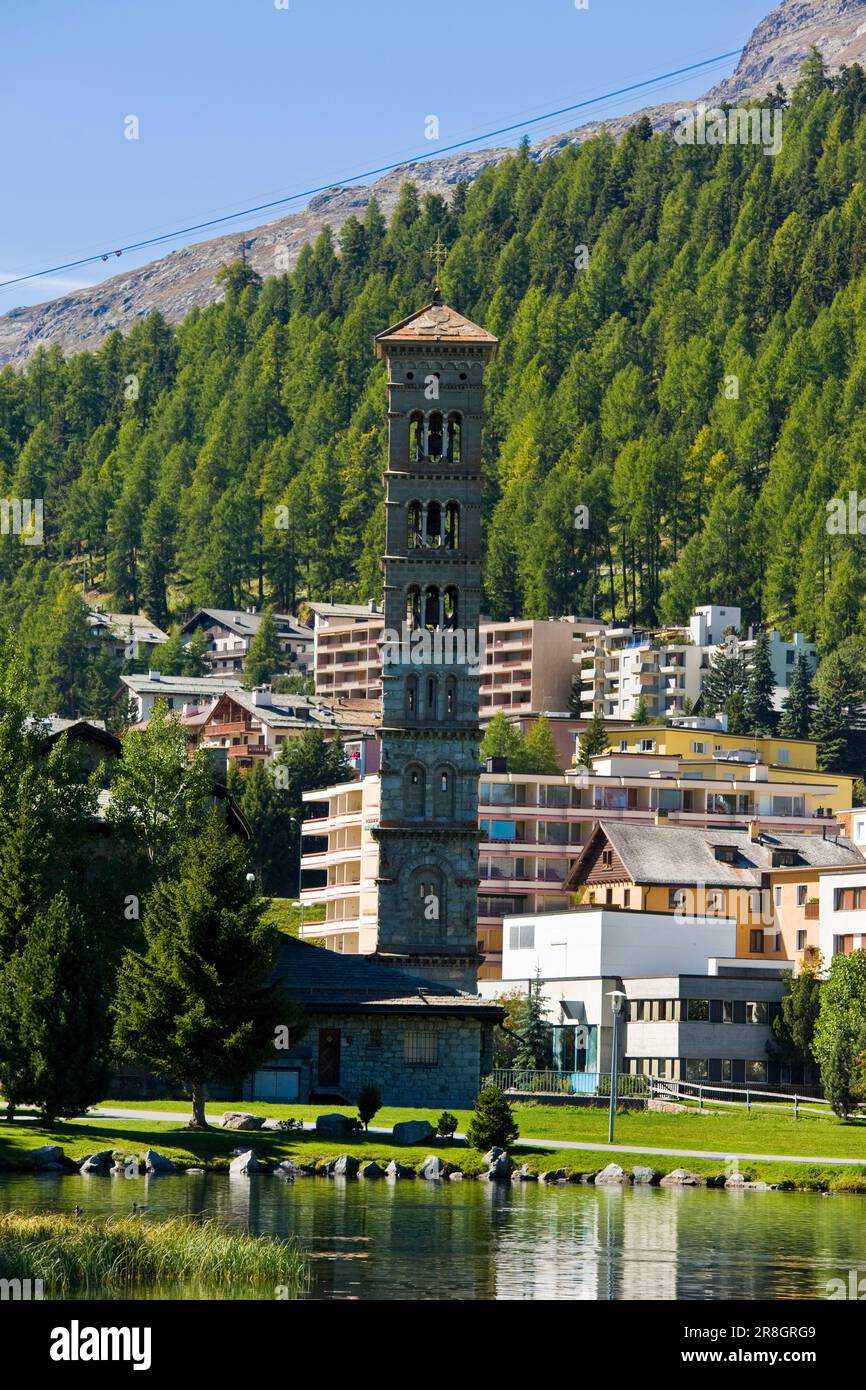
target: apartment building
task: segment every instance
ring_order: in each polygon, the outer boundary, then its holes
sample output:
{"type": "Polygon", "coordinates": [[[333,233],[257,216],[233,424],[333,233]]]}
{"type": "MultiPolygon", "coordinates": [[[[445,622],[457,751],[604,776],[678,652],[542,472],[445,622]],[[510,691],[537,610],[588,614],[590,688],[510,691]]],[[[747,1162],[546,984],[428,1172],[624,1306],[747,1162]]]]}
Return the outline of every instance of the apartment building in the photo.
{"type": "MultiPolygon", "coordinates": [[[[481,670],[479,716],[482,726],[499,711],[516,720],[547,711],[567,711],[573,680],[575,646],[598,626],[592,619],[566,617],[547,620],[509,620],[497,623],[482,620],[480,627],[481,670]]],[[[339,697],[381,699],[381,643],[385,619],[375,605],[310,604],[314,619],[314,668],[316,694],[329,700],[339,697]]]]}
{"type": "Polygon", "coordinates": [[[791,934],[806,930],[799,955],[809,946],[818,947],[817,922],[809,939],[809,922],[804,909],[817,896],[821,870],[851,867],[861,860],[855,847],[841,837],[763,830],[753,821],[746,830],[733,827],[694,830],[680,826],[631,824],[602,820],[595,825],[587,843],[565,883],[566,890],[576,892],[582,902],[669,913],[682,917],[698,914],[731,917],[737,924],[735,956],[742,959],[795,960],[791,934]],[[787,913],[782,911],[785,888],[797,895],[786,903],[787,913]]]}
{"type": "Polygon", "coordinates": [[[242,679],[236,676],[179,677],[164,675],[158,670],[151,670],[145,675],[121,674],[121,694],[127,692],[135,724],[149,720],[154,704],[159,700],[164,702],[169,710],[187,718],[203,718],[213,707],[218,699],[228,691],[241,691],[242,679]]]}
{"type": "Polygon", "coordinates": [[[90,645],[104,652],[117,664],[127,661],[150,659],[169,638],[167,634],[156,626],[146,615],[109,612],[98,607],[87,611],[90,645]]]}
{"type": "MultiPolygon", "coordinates": [[[[189,638],[197,631],[203,631],[208,641],[208,662],[214,675],[224,675],[242,671],[251,642],[258,632],[263,615],[255,610],[244,611],[207,608],[198,610],[181,629],[183,637],[189,638]]],[[[292,614],[274,613],[273,617],[286,670],[292,674],[306,675],[312,663],[314,634],[292,614]]]]}
{"type": "Polygon", "coordinates": [[[817,951],[826,969],[834,956],[839,954],[850,955],[853,950],[866,949],[866,864],[850,868],[825,871],[820,878],[816,916],[819,924],[817,951]]]}
{"type": "Polygon", "coordinates": [[[198,742],[203,748],[224,754],[227,763],[233,763],[240,771],[248,771],[255,762],[272,758],[287,738],[296,737],[312,728],[321,730],[326,736],[363,739],[375,723],[378,711],[367,703],[346,701],[336,707],[318,698],[289,694],[275,694],[269,685],[250,690],[233,690],[222,695],[203,721],[198,742]]]}
{"type": "MultiPolygon", "coordinates": [[[[834,808],[849,804],[851,780],[830,775],[708,757],[613,753],[594,759],[592,772],[577,767],[560,776],[481,771],[479,786],[479,865],[478,946],[484,957],[479,979],[500,978],[503,924],[516,915],[561,911],[570,905],[566,881],[600,817],[653,826],[656,820],[686,828],[745,826],[752,819],[766,832],[837,833],[834,808]]],[[[324,814],[304,824],[304,835],[320,837],[315,855],[304,855],[303,870],[324,872],[331,890],[324,900],[316,888],[304,889],[301,896],[307,903],[326,901],[326,921],[313,929],[338,950],[372,950],[376,939],[375,892],[378,858],[373,831],[378,819],[378,778],[369,775],[359,783],[306,795],[307,802],[323,802],[324,814]]]]}
{"type": "Polygon", "coordinates": [[[381,700],[381,658],[379,645],[384,629],[384,617],[380,608],[372,602],[367,605],[317,603],[308,605],[313,617],[313,671],[316,695],[329,700],[344,698],[370,700],[381,700]]]}
{"type": "MultiPolygon", "coordinates": [[[[785,769],[816,770],[816,744],[812,741],[770,736],[748,737],[727,732],[725,715],[710,719],[691,716],[677,719],[666,725],[638,725],[626,723],[605,722],[609,746],[617,752],[668,755],[688,760],[708,758],[760,763],[785,769]]],[[[584,725],[575,732],[575,762],[578,758],[584,725]]],[[[854,778],[839,775],[841,785],[853,788],[854,778]]]]}
{"type": "Polygon", "coordinates": [[[855,844],[866,859],[866,806],[861,806],[838,811],[838,818],[844,834],[855,844]]]}
{"type": "MultiPolygon", "coordinates": [[[[741,609],[733,605],[706,605],[695,608],[687,626],[648,630],[625,625],[611,626],[588,636],[575,654],[576,668],[579,672],[581,713],[616,720],[633,718],[642,705],[649,717],[678,717],[688,712],[700,696],[704,677],[715,653],[730,631],[741,631],[741,609]]],[[[816,663],[816,647],[797,632],[789,643],[774,629],[769,629],[769,658],[776,686],[776,704],[781,707],[798,653],[805,652],[816,663]]],[[[751,629],[737,640],[737,648],[749,664],[756,639],[751,629]]]]}
{"type": "Polygon", "coordinates": [[[613,627],[590,636],[574,659],[579,668],[581,713],[587,718],[599,715],[606,720],[631,720],[643,708],[648,717],[673,716],[686,714],[700,694],[702,664],[706,650],[691,643],[685,633],[669,634],[664,638],[630,627],[613,627]]]}
{"type": "Polygon", "coordinates": [[[574,658],[576,643],[581,643],[599,626],[594,619],[563,617],[549,620],[510,620],[498,623],[482,622],[480,629],[482,654],[479,716],[483,725],[498,711],[515,720],[547,711],[565,712],[568,708],[574,675],[574,658]]]}

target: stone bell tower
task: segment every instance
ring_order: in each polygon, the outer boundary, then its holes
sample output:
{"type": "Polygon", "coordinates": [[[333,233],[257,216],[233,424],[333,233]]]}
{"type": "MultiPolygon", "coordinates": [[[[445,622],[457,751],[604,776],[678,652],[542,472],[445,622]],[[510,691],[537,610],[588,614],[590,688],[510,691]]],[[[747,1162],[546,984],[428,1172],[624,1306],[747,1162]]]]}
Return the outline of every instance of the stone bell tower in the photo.
{"type": "Polygon", "coordinates": [[[478,723],[480,578],[482,485],[481,450],[484,369],[495,354],[498,340],[445,305],[436,289],[432,303],[376,337],[375,349],[388,366],[389,450],[385,480],[386,518],[381,749],[378,901],[378,957],[430,979],[475,992],[477,977],[478,816],[477,804],[480,734],[478,723]]]}

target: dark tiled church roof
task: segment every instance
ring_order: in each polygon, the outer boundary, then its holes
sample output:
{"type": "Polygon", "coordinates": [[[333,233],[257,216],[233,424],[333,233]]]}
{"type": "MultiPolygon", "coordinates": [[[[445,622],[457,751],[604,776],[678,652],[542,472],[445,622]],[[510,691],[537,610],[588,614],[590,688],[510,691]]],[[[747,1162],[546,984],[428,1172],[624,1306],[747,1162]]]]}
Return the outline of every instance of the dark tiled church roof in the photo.
{"type": "Polygon", "coordinates": [[[383,964],[374,957],[337,953],[282,934],[280,942],[275,973],[287,994],[310,1011],[389,1011],[479,1016],[494,1022],[503,1015],[501,1008],[477,996],[383,964]]]}

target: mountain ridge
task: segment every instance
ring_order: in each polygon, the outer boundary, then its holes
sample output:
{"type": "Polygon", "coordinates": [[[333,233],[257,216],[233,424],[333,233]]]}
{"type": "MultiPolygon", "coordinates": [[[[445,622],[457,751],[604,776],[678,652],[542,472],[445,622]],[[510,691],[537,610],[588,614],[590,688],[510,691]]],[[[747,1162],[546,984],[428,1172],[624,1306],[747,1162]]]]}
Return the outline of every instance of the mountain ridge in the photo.
{"type": "MultiPolygon", "coordinates": [[[[122,272],[96,285],[37,304],[14,308],[0,316],[0,365],[23,365],[38,347],[56,344],[67,354],[98,347],[112,329],[128,330],[138,319],[157,308],[169,322],[179,322],[192,307],[202,307],[222,297],[213,277],[221,264],[236,257],[242,240],[250,263],[263,276],[293,268],[303,246],[315,239],[327,224],[336,235],[350,214],[361,214],[374,195],[387,218],[393,209],[403,182],[414,180],[421,193],[436,193],[448,199],[460,180],[472,181],[486,168],[513,154],[512,147],[495,147],[403,164],[372,184],[344,185],[314,196],[302,210],[261,225],[181,247],[143,266],[122,272]]],[[[702,100],[735,102],[762,96],[780,83],[789,90],[811,45],[819,47],[831,72],[858,61],[866,66],[866,0],[784,0],[758,24],[743,49],[734,73],[710,89],[702,100]]],[[[651,106],[605,121],[588,122],[572,130],[547,137],[530,146],[531,157],[541,160],[606,130],[616,137],[644,116],[655,130],[668,128],[682,101],[651,106]]]]}

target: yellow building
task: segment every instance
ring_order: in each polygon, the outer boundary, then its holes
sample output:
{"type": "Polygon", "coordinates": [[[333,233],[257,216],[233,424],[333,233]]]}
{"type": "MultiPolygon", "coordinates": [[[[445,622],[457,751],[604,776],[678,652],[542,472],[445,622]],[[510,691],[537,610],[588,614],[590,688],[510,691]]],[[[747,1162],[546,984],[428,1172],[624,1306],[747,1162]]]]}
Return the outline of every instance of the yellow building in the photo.
{"type": "Polygon", "coordinates": [[[817,915],[807,912],[817,898],[819,873],[825,869],[862,865],[862,857],[849,840],[811,834],[762,831],[755,821],[745,830],[732,828],[702,829],[605,821],[598,823],[565,883],[566,889],[578,893],[581,902],[682,915],[684,920],[696,916],[725,916],[737,921],[737,957],[798,960],[802,964],[818,946],[817,915]]]}
{"type": "Polygon", "coordinates": [[[715,756],[751,753],[754,761],[785,769],[817,770],[817,746],[814,741],[782,738],[736,735],[713,728],[704,728],[681,725],[634,725],[612,720],[605,725],[609,744],[612,751],[667,755],[689,760],[711,758],[715,756]]]}

